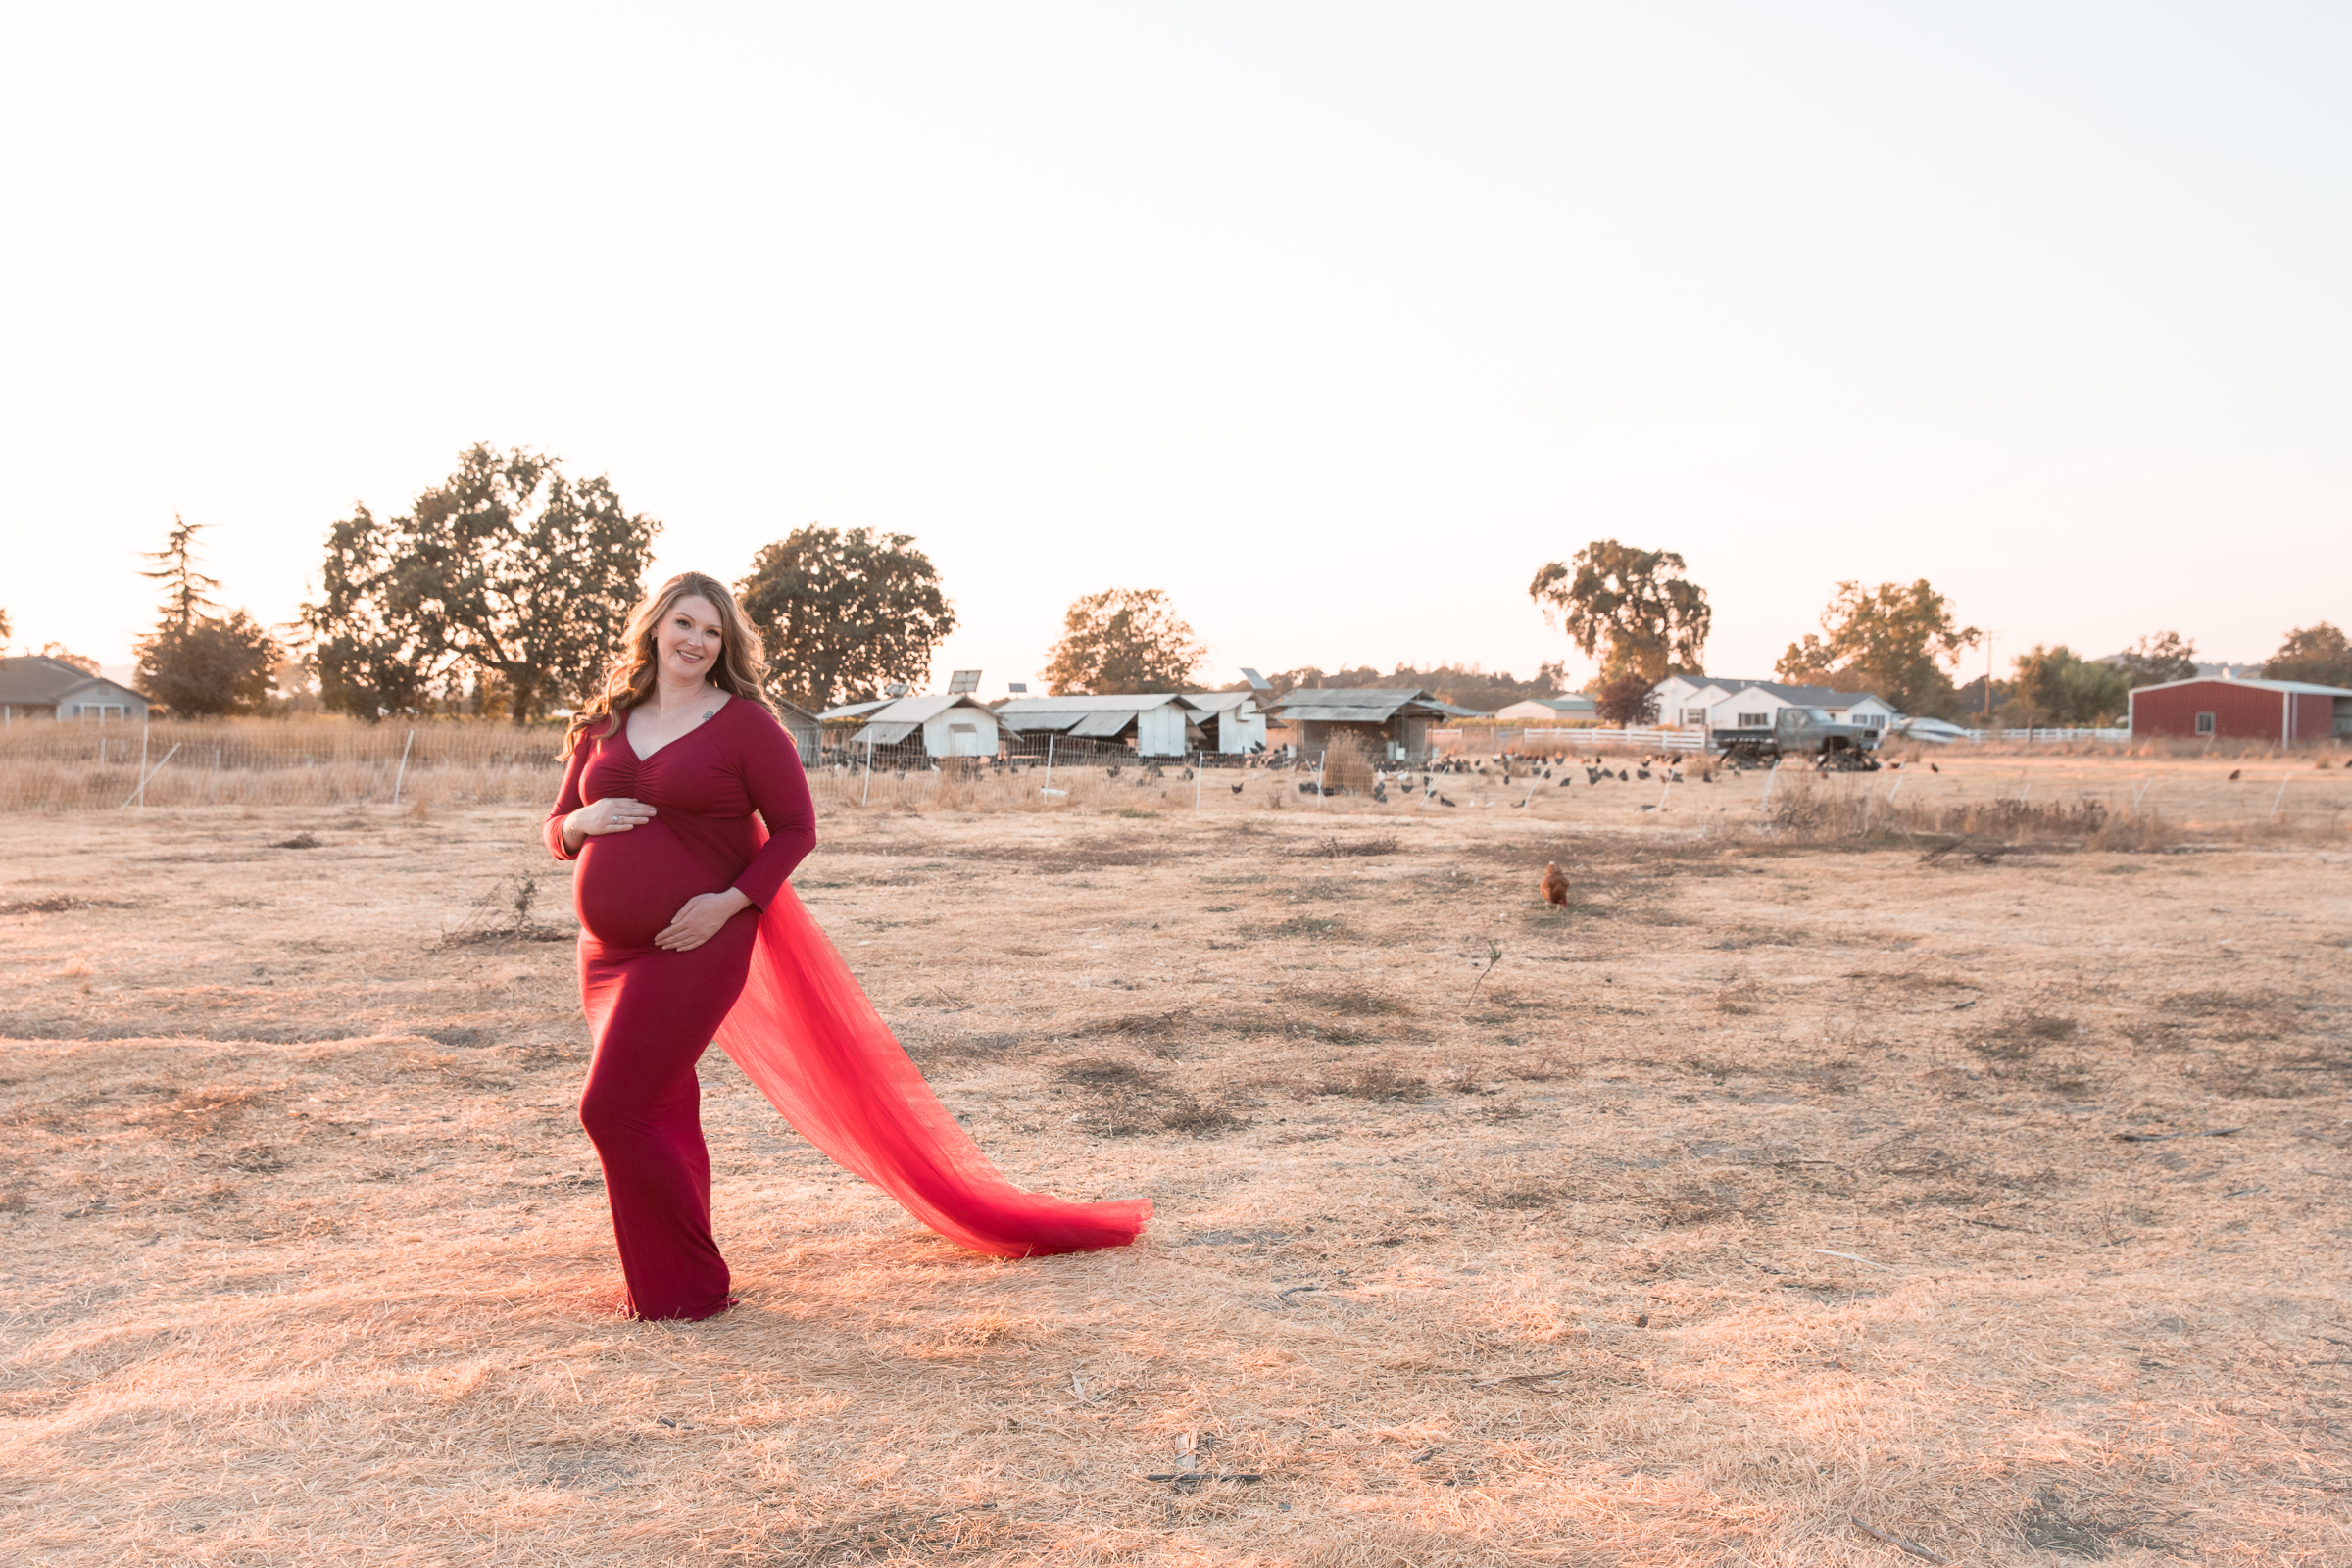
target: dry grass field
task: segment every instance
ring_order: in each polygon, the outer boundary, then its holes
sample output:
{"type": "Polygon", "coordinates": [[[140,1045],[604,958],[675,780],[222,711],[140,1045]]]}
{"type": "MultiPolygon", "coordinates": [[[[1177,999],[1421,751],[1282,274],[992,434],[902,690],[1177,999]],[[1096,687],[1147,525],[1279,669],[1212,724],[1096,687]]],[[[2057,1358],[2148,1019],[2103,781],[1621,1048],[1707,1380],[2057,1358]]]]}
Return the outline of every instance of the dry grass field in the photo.
{"type": "Polygon", "coordinates": [[[826,807],[825,841],[797,884],[945,1098],[1015,1179],[1074,1196],[1149,1195],[1158,1217],[1135,1249],[1009,1265],[956,1251],[807,1150],[715,1052],[705,1065],[719,1227],[745,1305],[702,1326],[622,1322],[597,1167],[570,1108],[584,1068],[564,875],[535,852],[537,811],[512,805],[195,807],[16,818],[0,838],[0,1533],[13,1561],[66,1564],[1883,1564],[1950,1561],[2352,1563],[2352,773],[2285,762],[1938,756],[1939,772],[1781,783],[1805,808],[1758,832],[1759,776],[1675,785],[1448,778],[1435,800],[1302,799],[1287,778],[1084,781],[1059,810],[826,807]],[[2057,809],[1922,841],[1926,815],[2019,796],[2057,809]],[[1535,900],[1546,859],[1573,878],[1565,912],[1535,900]],[[2109,826],[2146,780],[2147,830],[2109,826]]]}

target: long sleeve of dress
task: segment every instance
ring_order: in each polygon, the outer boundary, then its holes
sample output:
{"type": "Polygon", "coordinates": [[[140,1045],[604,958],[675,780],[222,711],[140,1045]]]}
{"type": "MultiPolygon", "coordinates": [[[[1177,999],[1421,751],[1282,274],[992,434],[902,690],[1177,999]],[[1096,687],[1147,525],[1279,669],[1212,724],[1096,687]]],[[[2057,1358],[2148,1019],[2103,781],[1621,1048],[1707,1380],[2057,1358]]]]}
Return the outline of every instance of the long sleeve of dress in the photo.
{"type": "Polygon", "coordinates": [[[772,716],[761,710],[751,713],[740,760],[741,774],[747,795],[767,829],[767,838],[732,885],[763,910],[771,904],[795,868],[814,847],[816,839],[812,802],[802,761],[788,734],[772,716]]]}
{"type": "Polygon", "coordinates": [[[577,853],[566,850],[562,829],[565,818],[586,804],[582,797],[581,779],[595,744],[582,735],[569,758],[561,791],[543,829],[543,835],[554,857],[561,860],[577,859],[577,853]]]}

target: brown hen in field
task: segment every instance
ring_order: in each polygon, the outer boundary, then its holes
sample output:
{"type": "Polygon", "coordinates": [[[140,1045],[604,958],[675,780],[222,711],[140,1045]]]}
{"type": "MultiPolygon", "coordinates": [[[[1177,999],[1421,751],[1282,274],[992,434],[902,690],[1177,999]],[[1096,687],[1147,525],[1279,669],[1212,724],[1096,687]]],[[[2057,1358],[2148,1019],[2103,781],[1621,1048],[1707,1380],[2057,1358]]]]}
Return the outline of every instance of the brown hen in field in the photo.
{"type": "Polygon", "coordinates": [[[1540,883],[1540,892],[1546,903],[1552,906],[1564,907],[1568,901],[1569,884],[1567,879],[1555,863],[1548,863],[1540,883]]]}

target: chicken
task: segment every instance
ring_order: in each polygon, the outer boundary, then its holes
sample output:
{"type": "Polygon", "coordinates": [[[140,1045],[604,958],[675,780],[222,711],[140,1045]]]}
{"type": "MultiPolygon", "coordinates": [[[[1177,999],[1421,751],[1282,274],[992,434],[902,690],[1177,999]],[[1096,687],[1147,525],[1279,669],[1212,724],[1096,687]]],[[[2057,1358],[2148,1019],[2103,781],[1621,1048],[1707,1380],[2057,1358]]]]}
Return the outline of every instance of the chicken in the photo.
{"type": "Polygon", "coordinates": [[[2229,781],[2237,781],[2241,776],[2242,769],[2233,769],[2229,776],[2229,781]]]}
{"type": "Polygon", "coordinates": [[[1232,792],[1238,796],[1243,792],[1245,786],[1241,783],[1236,783],[1231,786],[1232,792]]]}
{"type": "Polygon", "coordinates": [[[1563,907],[1567,905],[1569,885],[1567,879],[1554,862],[1548,863],[1540,883],[1540,891],[1544,901],[1550,906],[1563,907]]]}

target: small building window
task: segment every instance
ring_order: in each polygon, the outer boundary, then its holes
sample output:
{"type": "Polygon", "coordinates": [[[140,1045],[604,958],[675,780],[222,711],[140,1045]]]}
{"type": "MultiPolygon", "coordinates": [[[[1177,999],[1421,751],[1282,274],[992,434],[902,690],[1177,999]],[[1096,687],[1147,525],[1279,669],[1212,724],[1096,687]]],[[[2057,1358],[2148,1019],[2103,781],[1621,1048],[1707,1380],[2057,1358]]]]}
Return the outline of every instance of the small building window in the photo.
{"type": "Polygon", "coordinates": [[[1738,728],[1764,728],[1770,726],[1770,717],[1768,713],[1754,712],[1742,712],[1738,715],[1738,728]]]}
{"type": "Polygon", "coordinates": [[[1683,711],[1683,724],[1695,726],[1704,724],[1706,719],[1705,710],[1701,708],[1686,708],[1683,711]]]}
{"type": "Polygon", "coordinates": [[[2195,715],[2195,732],[2200,735],[2213,735],[2215,731],[2215,713],[2211,711],[2201,711],[2195,715]]]}

